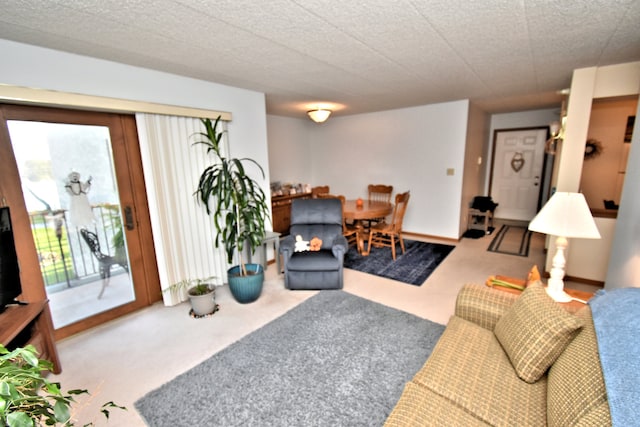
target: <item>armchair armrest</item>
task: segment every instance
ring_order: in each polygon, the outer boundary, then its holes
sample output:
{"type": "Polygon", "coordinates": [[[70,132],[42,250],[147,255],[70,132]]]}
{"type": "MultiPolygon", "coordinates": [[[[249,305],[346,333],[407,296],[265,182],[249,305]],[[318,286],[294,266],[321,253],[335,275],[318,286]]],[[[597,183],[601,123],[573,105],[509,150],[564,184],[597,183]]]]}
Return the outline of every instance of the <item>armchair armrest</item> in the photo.
{"type": "Polygon", "coordinates": [[[467,284],[462,288],[457,297],[456,302],[455,315],[469,321],[477,324],[489,330],[493,330],[497,322],[519,296],[517,295],[475,284],[467,284]]]}
{"type": "Polygon", "coordinates": [[[336,236],[332,243],[332,252],[334,256],[340,259],[344,259],[343,258],[348,249],[348,241],[344,236],[340,235],[336,236]]]}
{"type": "Polygon", "coordinates": [[[285,237],[280,241],[280,252],[283,256],[285,263],[291,257],[294,252],[295,246],[295,239],[293,235],[289,235],[285,237]]]}

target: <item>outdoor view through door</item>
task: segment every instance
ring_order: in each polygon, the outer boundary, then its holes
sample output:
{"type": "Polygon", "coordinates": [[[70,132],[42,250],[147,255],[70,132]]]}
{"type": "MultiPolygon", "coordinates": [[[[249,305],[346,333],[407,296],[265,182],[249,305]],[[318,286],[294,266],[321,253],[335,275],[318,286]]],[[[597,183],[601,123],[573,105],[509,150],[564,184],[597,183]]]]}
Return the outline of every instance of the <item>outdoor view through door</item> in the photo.
{"type": "MultiPolygon", "coordinates": [[[[145,238],[138,230],[138,205],[144,205],[140,212],[148,214],[144,190],[134,189],[135,178],[132,173],[140,168],[126,143],[137,146],[134,118],[112,114],[21,107],[5,107],[3,111],[20,182],[13,184],[21,188],[41,273],[55,329],[67,328],[73,333],[149,304],[148,272],[144,262],[145,238]],[[133,131],[126,129],[133,123],[133,131]]],[[[2,180],[8,179],[3,170],[2,180]]]]}
{"type": "Polygon", "coordinates": [[[135,299],[131,278],[128,273],[128,261],[117,185],[115,177],[109,131],[108,127],[21,121],[7,121],[22,184],[24,196],[40,261],[41,269],[52,313],[54,327],[59,328],[102,311],[127,303],[135,299]]]}

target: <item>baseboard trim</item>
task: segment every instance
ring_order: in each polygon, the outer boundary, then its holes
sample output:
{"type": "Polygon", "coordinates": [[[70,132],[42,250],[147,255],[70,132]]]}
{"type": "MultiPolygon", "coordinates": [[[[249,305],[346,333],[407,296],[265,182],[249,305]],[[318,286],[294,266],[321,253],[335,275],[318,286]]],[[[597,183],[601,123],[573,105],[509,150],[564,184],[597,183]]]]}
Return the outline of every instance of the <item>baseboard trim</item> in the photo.
{"type": "MultiPolygon", "coordinates": [[[[604,282],[602,281],[595,280],[565,275],[563,279],[565,281],[569,281],[599,287],[603,288],[604,286],[604,282]]],[[[550,278],[550,273],[546,271],[543,275],[546,279],[550,278]]]]}
{"type": "Polygon", "coordinates": [[[580,283],[586,284],[599,287],[604,287],[604,282],[590,279],[582,278],[571,276],[566,276],[565,275],[564,280],[580,283]]]}
{"type": "Polygon", "coordinates": [[[403,231],[402,233],[404,237],[416,237],[424,239],[435,240],[445,242],[456,245],[455,244],[459,243],[460,239],[447,238],[439,236],[423,234],[421,233],[409,232],[403,231]]]}

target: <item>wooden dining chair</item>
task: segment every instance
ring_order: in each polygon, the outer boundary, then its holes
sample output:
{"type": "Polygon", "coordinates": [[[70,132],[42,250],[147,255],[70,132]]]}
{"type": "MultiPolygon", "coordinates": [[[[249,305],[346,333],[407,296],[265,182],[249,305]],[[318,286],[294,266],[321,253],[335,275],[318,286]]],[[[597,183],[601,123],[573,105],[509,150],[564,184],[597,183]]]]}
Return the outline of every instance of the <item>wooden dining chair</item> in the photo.
{"type": "MultiPolygon", "coordinates": [[[[389,185],[377,184],[368,184],[368,201],[379,201],[389,203],[391,202],[391,198],[393,191],[393,186],[389,185]]],[[[375,224],[384,222],[386,218],[378,218],[365,221],[365,228],[369,228],[375,224]]]]}
{"type": "Polygon", "coordinates": [[[389,185],[374,184],[370,184],[368,187],[368,199],[372,201],[381,201],[389,203],[391,202],[391,197],[393,190],[393,186],[389,185]]]}
{"type": "Polygon", "coordinates": [[[403,255],[405,252],[405,247],[402,233],[403,221],[410,195],[409,191],[396,195],[395,200],[395,204],[390,223],[383,222],[372,226],[369,232],[368,246],[367,251],[363,254],[369,255],[372,245],[378,247],[390,246],[392,251],[392,257],[395,262],[396,258],[396,251],[395,246],[399,241],[403,255]]]}
{"type": "Polygon", "coordinates": [[[358,253],[363,253],[364,248],[363,235],[364,230],[360,224],[356,225],[347,223],[344,213],[344,208],[346,200],[345,196],[341,195],[334,195],[327,193],[322,193],[318,195],[318,198],[336,198],[340,200],[342,205],[343,213],[342,225],[343,231],[343,236],[346,238],[349,245],[355,244],[358,251],[358,253]]]}
{"type": "Polygon", "coordinates": [[[312,197],[313,198],[318,198],[319,196],[320,195],[325,194],[329,194],[330,192],[330,188],[327,184],[323,186],[319,186],[313,187],[311,191],[312,197]]]}

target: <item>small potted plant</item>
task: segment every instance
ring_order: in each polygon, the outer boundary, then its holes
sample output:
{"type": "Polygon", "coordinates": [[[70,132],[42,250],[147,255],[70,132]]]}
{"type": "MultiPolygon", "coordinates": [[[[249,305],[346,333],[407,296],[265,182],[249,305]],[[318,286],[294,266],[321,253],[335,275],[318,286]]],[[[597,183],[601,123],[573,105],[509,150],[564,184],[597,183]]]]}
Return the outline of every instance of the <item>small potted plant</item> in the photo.
{"type": "MultiPolygon", "coordinates": [[[[60,426],[74,426],[71,416],[71,405],[75,403],[74,396],[84,394],[89,394],[87,390],[82,389],[63,392],[59,383],[50,382],[42,374],[53,369],[51,362],[38,359],[36,347],[30,345],[10,351],[0,344],[0,426],[17,427],[29,427],[45,425],[60,426]]],[[[127,409],[112,402],[102,404],[101,412],[108,420],[110,408],[127,409]]]]}
{"type": "Polygon", "coordinates": [[[174,292],[178,293],[186,291],[190,301],[192,309],[194,315],[199,316],[205,316],[211,314],[216,311],[217,306],[215,300],[215,286],[209,282],[215,277],[211,276],[203,279],[185,279],[173,284],[164,290],[164,292],[174,292]]]}
{"type": "Polygon", "coordinates": [[[255,160],[246,158],[241,159],[226,157],[222,152],[221,144],[224,131],[218,131],[220,116],[213,122],[209,119],[201,119],[206,131],[198,133],[200,139],[193,145],[204,145],[207,153],[214,155],[214,161],[201,174],[195,194],[206,209],[207,214],[213,217],[213,221],[217,232],[215,242],[217,248],[222,241],[227,255],[229,264],[233,263],[233,257],[237,253],[239,263],[228,270],[228,283],[233,296],[239,303],[249,303],[257,300],[261,293],[264,279],[264,271],[262,265],[245,263],[243,257],[244,248],[248,248],[253,253],[262,243],[265,236],[265,223],[269,215],[269,208],[266,197],[259,183],[246,173],[245,163],[254,165],[265,178],[263,169],[255,160]]]}

